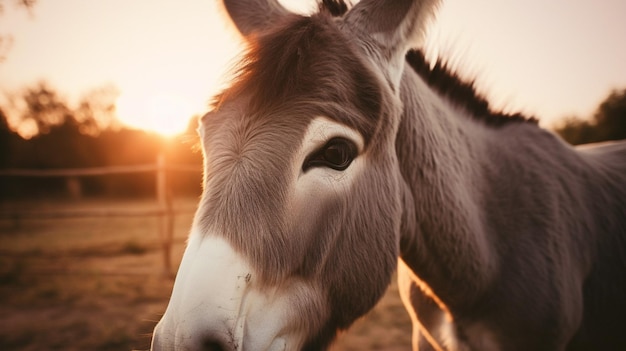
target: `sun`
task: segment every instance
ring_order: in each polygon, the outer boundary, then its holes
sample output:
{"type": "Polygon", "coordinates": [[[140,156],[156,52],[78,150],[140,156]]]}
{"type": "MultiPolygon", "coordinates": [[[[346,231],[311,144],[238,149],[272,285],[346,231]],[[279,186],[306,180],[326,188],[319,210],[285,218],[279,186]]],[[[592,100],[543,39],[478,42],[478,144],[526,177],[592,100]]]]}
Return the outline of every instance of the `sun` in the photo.
{"type": "Polygon", "coordinates": [[[172,137],[182,133],[187,129],[190,119],[200,111],[195,111],[191,103],[183,97],[177,95],[171,92],[158,92],[149,94],[141,94],[123,93],[118,99],[116,105],[118,119],[125,125],[131,128],[136,128],[159,134],[166,137],[172,137]]]}

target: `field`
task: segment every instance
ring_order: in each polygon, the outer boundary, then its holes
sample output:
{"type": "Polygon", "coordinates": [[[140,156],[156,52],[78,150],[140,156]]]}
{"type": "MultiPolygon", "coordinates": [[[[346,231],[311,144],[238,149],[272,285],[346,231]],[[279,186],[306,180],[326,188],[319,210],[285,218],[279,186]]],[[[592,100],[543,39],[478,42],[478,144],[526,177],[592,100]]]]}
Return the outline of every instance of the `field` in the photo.
{"type": "MultiPolygon", "coordinates": [[[[95,218],[15,219],[0,219],[0,350],[149,350],[151,331],[165,309],[173,283],[172,279],[163,274],[162,252],[159,246],[158,217],[99,217],[95,218]]],[[[331,350],[410,350],[410,322],[398,296],[395,281],[376,308],[340,336],[331,350]]],[[[127,208],[149,208],[155,204],[150,200],[82,200],[78,202],[64,201],[44,201],[0,204],[0,210],[21,208],[44,209],[127,208]]],[[[175,244],[173,248],[174,272],[184,249],[186,235],[191,223],[192,213],[183,213],[175,217],[175,244]]],[[[193,208],[196,199],[183,199],[176,202],[177,207],[193,208]]]]}

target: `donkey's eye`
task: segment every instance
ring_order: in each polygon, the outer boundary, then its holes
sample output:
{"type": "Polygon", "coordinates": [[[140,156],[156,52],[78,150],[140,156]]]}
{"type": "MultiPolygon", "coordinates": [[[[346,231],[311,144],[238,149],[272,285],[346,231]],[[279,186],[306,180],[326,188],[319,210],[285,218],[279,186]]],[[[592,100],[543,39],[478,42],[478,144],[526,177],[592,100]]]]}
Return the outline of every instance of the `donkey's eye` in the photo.
{"type": "Polygon", "coordinates": [[[312,154],[306,159],[303,165],[303,172],[313,167],[328,167],[337,170],[342,171],[348,168],[351,163],[357,155],[358,151],[356,145],[352,142],[343,138],[334,138],[329,141],[323,147],[312,154]]]}

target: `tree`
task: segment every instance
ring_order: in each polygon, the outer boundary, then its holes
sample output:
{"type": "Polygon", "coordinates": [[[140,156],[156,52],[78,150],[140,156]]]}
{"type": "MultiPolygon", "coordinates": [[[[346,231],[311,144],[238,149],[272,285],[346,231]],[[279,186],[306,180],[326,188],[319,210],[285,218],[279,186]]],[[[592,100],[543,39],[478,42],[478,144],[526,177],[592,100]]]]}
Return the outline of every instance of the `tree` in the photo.
{"type": "Polygon", "coordinates": [[[9,161],[10,155],[8,151],[15,142],[20,140],[19,136],[12,131],[8,124],[6,116],[0,107],[0,168],[6,168],[9,161]]]}
{"type": "Polygon", "coordinates": [[[116,129],[120,128],[119,122],[116,117],[116,100],[119,95],[119,90],[112,85],[107,85],[92,90],[83,95],[77,107],[74,111],[74,117],[79,124],[81,133],[96,136],[102,131],[110,129],[116,129]]]}
{"type": "Polygon", "coordinates": [[[565,140],[574,145],[611,140],[617,140],[626,139],[626,88],[619,90],[612,90],[605,100],[600,103],[590,120],[586,120],[575,117],[568,117],[561,126],[555,130],[565,140]]]}
{"type": "MultiPolygon", "coordinates": [[[[13,43],[13,39],[12,35],[8,34],[4,34],[0,33],[0,64],[6,59],[6,56],[11,47],[13,43]]],[[[37,0],[13,0],[14,4],[18,7],[25,9],[32,13],[32,10],[37,0]]],[[[4,14],[6,4],[6,0],[0,0],[0,15],[4,14]]]]}
{"type": "Polygon", "coordinates": [[[620,91],[614,89],[609,95],[599,106],[594,115],[594,119],[597,130],[598,138],[602,140],[618,140],[626,138],[626,88],[620,91]]]}
{"type": "Polygon", "coordinates": [[[65,102],[54,89],[50,87],[43,81],[34,86],[24,89],[19,95],[15,95],[9,98],[9,105],[5,107],[5,114],[7,115],[9,124],[18,134],[27,139],[39,134],[43,134],[48,133],[53,126],[61,125],[73,119],[72,113],[65,102]]]}
{"type": "MultiPolygon", "coordinates": [[[[25,8],[29,10],[31,10],[34,6],[36,4],[37,0],[15,0],[12,2],[14,2],[16,6],[25,8]]],[[[0,0],[0,14],[2,14],[4,10],[5,6],[5,0],[0,0]]]]}

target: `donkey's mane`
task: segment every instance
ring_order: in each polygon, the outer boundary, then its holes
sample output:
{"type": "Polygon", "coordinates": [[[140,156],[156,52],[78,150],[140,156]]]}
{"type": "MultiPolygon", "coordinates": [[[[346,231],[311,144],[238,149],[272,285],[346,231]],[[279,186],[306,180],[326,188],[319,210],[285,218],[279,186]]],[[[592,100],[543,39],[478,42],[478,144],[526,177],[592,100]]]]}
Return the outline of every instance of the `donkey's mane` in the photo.
{"type": "Polygon", "coordinates": [[[459,74],[450,68],[445,59],[438,58],[433,66],[426,58],[422,50],[410,50],[406,56],[406,60],[410,67],[432,88],[438,93],[452,103],[466,110],[473,119],[482,121],[488,125],[497,127],[514,122],[526,122],[537,124],[538,120],[533,117],[526,116],[518,112],[514,113],[507,113],[495,110],[491,107],[487,99],[477,91],[473,81],[467,81],[462,79],[459,74]]]}

